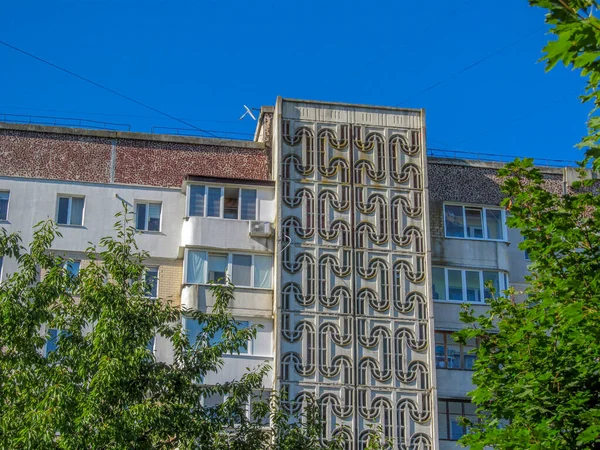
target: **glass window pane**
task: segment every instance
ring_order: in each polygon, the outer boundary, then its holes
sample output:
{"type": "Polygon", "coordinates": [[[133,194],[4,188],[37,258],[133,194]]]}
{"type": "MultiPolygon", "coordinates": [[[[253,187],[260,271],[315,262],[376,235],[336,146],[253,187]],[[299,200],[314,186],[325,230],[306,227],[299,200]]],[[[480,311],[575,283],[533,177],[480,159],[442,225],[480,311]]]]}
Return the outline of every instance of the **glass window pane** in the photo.
{"type": "Polygon", "coordinates": [[[269,256],[254,256],[254,287],[265,288],[271,289],[272,285],[272,258],[269,256]]]}
{"type": "Polygon", "coordinates": [[[205,186],[191,185],[189,191],[189,216],[204,216],[204,202],[205,186]]]}
{"type": "Polygon", "coordinates": [[[221,342],[222,342],[223,336],[223,331],[221,330],[217,330],[213,336],[209,339],[209,345],[215,345],[221,342]]]}
{"type": "Polygon", "coordinates": [[[58,334],[59,334],[57,329],[49,329],[48,332],[49,337],[46,343],[46,356],[50,353],[56,351],[58,338],[58,334]]]}
{"type": "Polygon", "coordinates": [[[487,234],[487,239],[504,239],[504,229],[502,221],[502,215],[501,210],[487,209],[486,212],[487,234]]]}
{"type": "Polygon", "coordinates": [[[146,211],[147,205],[144,203],[138,203],[136,206],[136,228],[139,230],[145,230],[146,228],[146,211]]]}
{"type": "Polygon", "coordinates": [[[200,284],[206,282],[205,276],[206,258],[206,252],[189,250],[187,253],[187,258],[186,283],[193,284],[200,284]]]}
{"type": "Polygon", "coordinates": [[[451,205],[445,205],[445,215],[446,235],[450,237],[464,237],[464,229],[463,210],[463,206],[451,205]]]}
{"type": "Polygon", "coordinates": [[[211,187],[208,188],[207,211],[207,217],[220,217],[220,206],[221,188],[211,187]]]}
{"type": "Polygon", "coordinates": [[[462,415],[463,413],[462,407],[463,403],[464,402],[456,401],[448,401],[448,409],[449,413],[462,415]]]}
{"type": "Polygon", "coordinates": [[[204,399],[204,406],[207,407],[215,407],[225,402],[224,396],[221,394],[214,394],[204,399]]]}
{"type": "Polygon", "coordinates": [[[59,202],[58,207],[58,212],[57,223],[60,224],[68,224],[68,210],[69,206],[70,198],[66,197],[59,197],[58,202],[59,202]]]}
{"type": "Polygon", "coordinates": [[[465,208],[465,213],[467,229],[467,237],[476,238],[483,238],[482,212],[481,208],[465,208]]]}
{"type": "Polygon", "coordinates": [[[82,225],[83,221],[84,198],[80,197],[73,197],[71,200],[71,210],[70,225],[82,225]]]}
{"type": "Polygon", "coordinates": [[[251,286],[251,278],[252,256],[248,255],[237,255],[233,254],[232,257],[232,283],[236,286],[251,286]]]}
{"type": "Polygon", "coordinates": [[[464,427],[458,423],[461,416],[454,415],[450,415],[450,440],[454,440],[454,441],[459,439],[464,435],[465,431],[464,427]]]}
{"type": "Polygon", "coordinates": [[[491,280],[494,290],[495,288],[495,295],[499,295],[501,292],[499,282],[499,272],[485,271],[483,272],[484,290],[485,299],[492,299],[492,293],[490,289],[486,286],[491,280]]]}
{"type": "Polygon", "coordinates": [[[161,203],[149,203],[148,206],[149,210],[148,219],[148,226],[147,231],[159,231],[160,229],[161,203]]]}
{"type": "Polygon", "coordinates": [[[476,271],[466,271],[467,297],[467,301],[472,302],[482,302],[481,290],[480,279],[480,272],[476,271]]]}
{"type": "Polygon", "coordinates": [[[74,277],[78,275],[80,267],[80,261],[71,261],[67,263],[66,268],[70,276],[74,277]]]}
{"type": "Polygon", "coordinates": [[[253,189],[241,189],[241,220],[256,220],[256,205],[257,191],[253,189]]]}
{"type": "Polygon", "coordinates": [[[221,284],[225,283],[227,274],[228,259],[227,255],[213,254],[208,254],[208,281],[217,282],[221,284]]]}
{"type": "Polygon", "coordinates": [[[9,197],[9,192],[0,192],[0,220],[7,220],[7,216],[9,197]]]}
{"type": "Polygon", "coordinates": [[[445,402],[443,401],[438,402],[439,414],[439,440],[449,440],[448,431],[448,416],[442,408],[446,409],[445,408],[445,402]]]}
{"type": "Polygon", "coordinates": [[[194,346],[196,344],[198,335],[202,332],[202,327],[197,321],[187,317],[183,317],[183,327],[190,343],[190,345],[194,346]]]}
{"type": "MultiPolygon", "coordinates": [[[[248,321],[239,321],[238,329],[241,330],[249,328],[250,325],[248,321]]],[[[246,354],[248,353],[248,349],[249,343],[245,346],[247,347],[241,346],[240,346],[238,350],[240,354],[246,354]]]]}
{"type": "Polygon", "coordinates": [[[224,218],[231,219],[236,219],[238,218],[239,188],[224,188],[224,218]]]}
{"type": "Polygon", "coordinates": [[[432,284],[433,300],[446,300],[446,291],[445,272],[444,268],[434,267],[432,269],[432,284]]]}
{"type": "Polygon", "coordinates": [[[152,268],[147,268],[145,279],[146,287],[146,296],[153,298],[158,298],[158,270],[157,266],[152,268]]]}
{"type": "Polygon", "coordinates": [[[461,301],[463,300],[462,279],[462,274],[460,270],[448,270],[448,282],[449,296],[449,300],[456,300],[461,301]]]}
{"type": "Polygon", "coordinates": [[[473,365],[477,356],[468,352],[475,350],[476,346],[476,339],[470,339],[463,347],[464,369],[471,370],[473,369],[473,365]]]}
{"type": "Polygon", "coordinates": [[[435,353],[436,367],[441,368],[446,368],[445,347],[445,340],[444,342],[445,333],[437,332],[435,334],[435,353]]]}
{"type": "Polygon", "coordinates": [[[451,334],[448,334],[446,338],[447,359],[448,369],[462,369],[461,362],[461,351],[460,344],[456,343],[453,338],[451,334]]]}
{"type": "Polygon", "coordinates": [[[148,351],[153,352],[154,352],[155,337],[153,336],[148,343],[146,348],[147,348],[148,351]]]}

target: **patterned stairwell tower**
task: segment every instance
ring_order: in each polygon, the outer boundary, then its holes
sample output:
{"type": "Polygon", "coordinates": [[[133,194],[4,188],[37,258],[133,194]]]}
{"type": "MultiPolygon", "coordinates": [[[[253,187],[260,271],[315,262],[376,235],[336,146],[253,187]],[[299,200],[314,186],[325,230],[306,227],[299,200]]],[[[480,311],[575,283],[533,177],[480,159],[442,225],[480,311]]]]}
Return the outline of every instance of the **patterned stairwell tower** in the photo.
{"type": "Polygon", "coordinates": [[[422,111],[279,99],[275,110],[273,144],[279,216],[278,232],[276,306],[277,328],[277,386],[287,395],[289,408],[300,408],[309,396],[320,399],[326,423],[322,439],[327,440],[340,433],[346,438],[348,449],[363,449],[373,426],[381,425],[385,437],[394,441],[396,449],[431,450],[437,447],[434,437],[434,404],[431,306],[428,281],[429,267],[426,205],[427,195],[425,173],[424,117],[422,111]]]}

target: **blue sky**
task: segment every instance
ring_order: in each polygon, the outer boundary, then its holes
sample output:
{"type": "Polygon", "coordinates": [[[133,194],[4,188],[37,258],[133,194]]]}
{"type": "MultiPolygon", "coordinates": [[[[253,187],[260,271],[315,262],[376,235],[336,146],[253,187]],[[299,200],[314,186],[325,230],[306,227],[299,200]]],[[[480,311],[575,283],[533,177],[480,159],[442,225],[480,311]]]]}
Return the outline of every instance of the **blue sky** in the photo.
{"type": "MultiPolygon", "coordinates": [[[[584,133],[588,108],[576,98],[585,85],[578,74],[560,67],[547,74],[538,59],[548,37],[543,26],[543,10],[529,8],[527,0],[387,1],[212,1],[98,0],[12,1],[0,1],[0,39],[204,129],[233,132],[238,137],[250,137],[255,125],[251,119],[238,120],[245,104],[251,107],[274,104],[276,96],[331,101],[426,108],[429,147],[495,154],[573,160],[582,156],[574,147],[584,133]],[[488,56],[483,62],[453,77],[458,72],[488,56]]],[[[135,131],[150,131],[152,127],[186,127],[180,124],[0,45],[0,121],[3,113],[73,117],[127,124],[135,131]]]]}

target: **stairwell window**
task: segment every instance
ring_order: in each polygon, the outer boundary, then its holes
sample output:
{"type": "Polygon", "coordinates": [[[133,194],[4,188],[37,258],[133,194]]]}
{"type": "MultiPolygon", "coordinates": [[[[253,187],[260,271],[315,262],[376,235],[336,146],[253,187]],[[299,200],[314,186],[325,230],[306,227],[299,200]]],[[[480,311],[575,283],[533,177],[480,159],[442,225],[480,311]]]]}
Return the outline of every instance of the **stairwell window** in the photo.
{"type": "Polygon", "coordinates": [[[438,404],[439,430],[440,440],[458,441],[467,431],[467,427],[460,424],[460,418],[465,417],[473,422],[477,422],[476,410],[476,406],[468,401],[454,400],[447,400],[439,399],[438,404]]]}
{"type": "Polygon", "coordinates": [[[458,238],[504,241],[507,235],[505,223],[506,219],[504,209],[472,206],[468,206],[449,204],[444,204],[444,215],[445,237],[458,238]]]}
{"type": "Polygon", "coordinates": [[[188,249],[185,254],[184,266],[185,284],[206,284],[210,282],[223,283],[228,277],[236,287],[245,287],[271,289],[272,285],[272,257],[268,255],[261,255],[237,253],[217,253],[188,249]]]}
{"type": "Polygon", "coordinates": [[[0,221],[6,221],[8,216],[9,195],[9,191],[0,191],[0,221]]]}
{"type": "Polygon", "coordinates": [[[85,198],[76,196],[58,195],[57,218],[56,222],[61,225],[82,226],[83,222],[84,208],[85,198]]]}
{"type": "Polygon", "coordinates": [[[136,202],[136,229],[140,231],[147,231],[156,232],[160,231],[161,219],[161,213],[162,207],[161,203],[155,202],[136,202]]]}
{"type": "Polygon", "coordinates": [[[159,267],[146,267],[145,274],[144,272],[143,280],[145,284],[145,296],[148,298],[158,298],[158,286],[159,278],[158,280],[159,271],[159,267]]]}
{"type": "Polygon", "coordinates": [[[464,345],[455,342],[452,336],[453,331],[441,331],[435,330],[435,355],[436,367],[442,369],[467,370],[473,370],[473,365],[477,355],[469,353],[478,347],[478,342],[473,338],[464,345]]]}
{"type": "Polygon", "coordinates": [[[220,187],[197,185],[190,185],[188,188],[188,216],[209,217],[239,220],[256,220],[257,214],[257,193],[256,189],[249,189],[233,187],[220,187]]]}
{"type": "Polygon", "coordinates": [[[432,267],[432,294],[434,300],[479,303],[483,303],[487,300],[492,298],[492,291],[487,286],[488,282],[491,282],[497,296],[502,294],[502,292],[508,288],[508,276],[505,272],[465,269],[461,269],[437,267],[432,267]]]}

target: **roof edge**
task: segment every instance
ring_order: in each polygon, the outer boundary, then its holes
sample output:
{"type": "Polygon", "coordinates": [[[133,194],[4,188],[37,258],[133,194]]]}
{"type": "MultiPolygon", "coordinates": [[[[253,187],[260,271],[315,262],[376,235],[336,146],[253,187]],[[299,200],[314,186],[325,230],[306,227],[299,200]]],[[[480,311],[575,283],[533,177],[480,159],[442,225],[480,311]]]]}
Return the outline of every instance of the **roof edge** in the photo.
{"type": "Polygon", "coordinates": [[[94,137],[110,139],[123,139],[147,141],[160,142],[167,142],[213,146],[221,146],[242,148],[265,149],[264,143],[252,141],[223,139],[219,138],[209,138],[163,134],[153,134],[149,133],[99,130],[31,124],[18,124],[6,122],[0,122],[0,130],[28,132],[69,135],[74,136],[94,137]]]}

